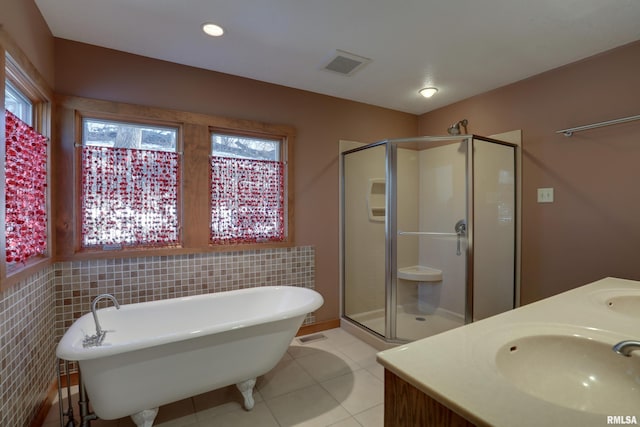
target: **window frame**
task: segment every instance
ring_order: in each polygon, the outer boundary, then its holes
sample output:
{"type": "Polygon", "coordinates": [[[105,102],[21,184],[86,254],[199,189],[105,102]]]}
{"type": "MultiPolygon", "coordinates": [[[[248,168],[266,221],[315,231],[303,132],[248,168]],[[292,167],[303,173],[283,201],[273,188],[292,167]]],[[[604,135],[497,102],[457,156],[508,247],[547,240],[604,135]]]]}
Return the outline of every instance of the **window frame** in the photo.
{"type": "MultiPolygon", "coordinates": [[[[45,254],[34,256],[23,263],[9,265],[6,261],[6,232],[0,233],[0,249],[3,254],[0,263],[0,290],[7,289],[27,277],[39,271],[45,266],[50,265],[55,255],[55,247],[52,235],[53,226],[52,189],[52,152],[51,141],[53,92],[47,83],[30,61],[8,35],[0,30],[0,67],[3,71],[3,77],[0,85],[1,93],[0,97],[4,109],[5,97],[5,82],[7,81],[32,103],[32,128],[47,138],[49,142],[47,146],[47,163],[46,174],[47,178],[46,201],[47,223],[47,248],[45,254]]],[[[2,194],[6,194],[4,161],[6,154],[5,146],[6,128],[4,113],[0,122],[4,136],[0,145],[0,155],[3,160],[0,170],[0,188],[2,194]]],[[[5,219],[6,211],[6,202],[3,198],[0,202],[0,216],[5,219]]]]}
{"type": "Polygon", "coordinates": [[[56,165],[72,165],[72,167],[62,167],[54,168],[58,191],[53,201],[57,215],[56,222],[56,261],[78,261],[96,259],[114,259],[153,256],[151,257],[216,252],[291,247],[295,245],[293,159],[296,130],[292,125],[268,123],[245,119],[237,119],[209,114],[120,102],[56,94],[56,111],[59,117],[56,136],[61,141],[56,147],[54,161],[56,165]],[[115,251],[91,250],[80,250],[79,222],[80,192],[80,151],[75,147],[80,138],[82,127],[79,118],[83,115],[100,118],[164,125],[173,123],[181,125],[182,169],[181,184],[182,246],[171,248],[124,249],[115,251]],[[282,137],[287,141],[288,174],[287,179],[288,194],[287,205],[288,241],[216,246],[209,245],[210,203],[209,183],[210,165],[209,157],[211,149],[210,128],[236,133],[243,132],[282,137]]]}
{"type": "MultiPolygon", "coordinates": [[[[212,135],[218,134],[268,140],[279,141],[280,145],[279,155],[283,168],[284,192],[283,196],[284,204],[284,238],[281,240],[269,240],[262,242],[245,242],[237,243],[233,242],[225,243],[217,243],[211,242],[211,194],[209,194],[209,244],[210,248],[262,248],[272,246],[287,246],[291,244],[292,240],[292,222],[293,218],[292,205],[292,196],[291,163],[290,161],[292,153],[293,135],[287,134],[245,130],[231,129],[211,126],[209,129],[209,158],[213,157],[212,142],[212,135]]],[[[211,183],[209,177],[209,193],[211,190],[211,183]]]]}
{"type": "MultiPolygon", "coordinates": [[[[32,127],[47,138],[51,138],[51,96],[47,94],[47,89],[43,88],[41,83],[32,78],[7,51],[5,54],[5,79],[9,80],[15,89],[32,102],[32,127]]],[[[3,97],[5,89],[3,85],[3,97]]]]}
{"type": "Polygon", "coordinates": [[[5,110],[7,110],[6,106],[7,102],[7,92],[13,92],[17,98],[21,100],[24,103],[28,103],[28,113],[29,117],[27,122],[24,118],[22,114],[16,114],[14,111],[13,114],[29,126],[33,127],[34,121],[34,114],[33,112],[34,108],[33,101],[26,96],[23,92],[14,85],[10,79],[5,79],[5,110]]]}
{"type": "Polygon", "coordinates": [[[183,247],[183,181],[182,172],[184,168],[184,162],[183,123],[171,121],[150,119],[124,114],[117,114],[83,110],[75,110],[75,138],[78,142],[74,144],[75,193],[74,197],[75,233],[74,252],[79,253],[93,254],[116,253],[132,256],[139,253],[145,255],[149,252],[164,252],[183,247]],[[145,125],[176,129],[176,152],[178,156],[177,220],[178,218],[177,242],[169,245],[124,245],[119,247],[109,248],[97,246],[84,247],[82,231],[82,203],[83,199],[82,180],[83,173],[82,166],[83,131],[85,118],[138,125],[145,125]]]}

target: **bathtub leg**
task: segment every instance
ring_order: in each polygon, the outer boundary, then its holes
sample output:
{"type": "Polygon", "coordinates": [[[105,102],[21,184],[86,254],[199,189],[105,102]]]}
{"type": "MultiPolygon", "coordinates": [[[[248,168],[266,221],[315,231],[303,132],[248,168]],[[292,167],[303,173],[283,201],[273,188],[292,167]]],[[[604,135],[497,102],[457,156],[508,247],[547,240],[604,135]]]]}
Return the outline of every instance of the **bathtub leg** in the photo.
{"type": "Polygon", "coordinates": [[[137,427],[152,427],[154,420],[158,413],[158,408],[144,410],[135,414],[131,415],[131,418],[137,427]]]}
{"type": "Polygon", "coordinates": [[[235,385],[242,394],[244,398],[244,408],[249,411],[254,408],[253,389],[256,383],[256,378],[248,380],[242,382],[235,385]]]}

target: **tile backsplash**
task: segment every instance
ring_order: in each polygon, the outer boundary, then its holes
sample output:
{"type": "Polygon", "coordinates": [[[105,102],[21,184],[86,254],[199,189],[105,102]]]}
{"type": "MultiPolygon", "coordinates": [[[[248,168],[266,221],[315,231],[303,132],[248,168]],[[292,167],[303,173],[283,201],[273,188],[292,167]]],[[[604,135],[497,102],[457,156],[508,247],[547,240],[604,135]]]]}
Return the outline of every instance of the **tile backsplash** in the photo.
{"type": "Polygon", "coordinates": [[[55,377],[55,334],[53,321],[55,313],[54,266],[49,266],[39,272],[0,293],[0,426],[28,426],[31,420],[37,413],[55,377]]]}
{"type": "MultiPolygon", "coordinates": [[[[315,251],[313,247],[281,248],[233,252],[223,252],[153,257],[66,262],[57,264],[55,273],[56,309],[56,330],[58,339],[75,319],[88,312],[93,298],[102,293],[112,293],[121,304],[126,304],[268,285],[283,285],[313,288],[315,281],[315,251]]],[[[305,324],[315,322],[314,316],[310,313],[305,320],[305,324]]]]}
{"type": "MultiPolygon", "coordinates": [[[[55,377],[55,346],[65,331],[76,319],[89,311],[93,298],[102,293],[111,293],[123,304],[141,302],[268,285],[281,285],[315,288],[315,249],[310,246],[231,252],[222,252],[154,257],[62,262],[53,265],[0,294],[0,426],[29,426],[55,377]]],[[[315,323],[315,316],[311,312],[305,319],[304,324],[315,323]]]]}

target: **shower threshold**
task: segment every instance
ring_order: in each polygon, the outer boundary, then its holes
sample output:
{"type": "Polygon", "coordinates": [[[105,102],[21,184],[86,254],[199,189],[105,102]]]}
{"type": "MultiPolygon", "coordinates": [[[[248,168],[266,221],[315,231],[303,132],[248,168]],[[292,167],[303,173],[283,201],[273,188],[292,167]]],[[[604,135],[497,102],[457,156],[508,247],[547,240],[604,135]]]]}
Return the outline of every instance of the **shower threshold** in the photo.
{"type": "MultiPolygon", "coordinates": [[[[431,336],[464,325],[464,316],[439,308],[432,314],[417,313],[412,310],[405,310],[403,306],[399,306],[397,312],[396,330],[398,339],[413,341],[431,336]]],[[[353,320],[370,329],[376,331],[384,331],[385,323],[384,310],[376,310],[348,316],[353,320]]]]}

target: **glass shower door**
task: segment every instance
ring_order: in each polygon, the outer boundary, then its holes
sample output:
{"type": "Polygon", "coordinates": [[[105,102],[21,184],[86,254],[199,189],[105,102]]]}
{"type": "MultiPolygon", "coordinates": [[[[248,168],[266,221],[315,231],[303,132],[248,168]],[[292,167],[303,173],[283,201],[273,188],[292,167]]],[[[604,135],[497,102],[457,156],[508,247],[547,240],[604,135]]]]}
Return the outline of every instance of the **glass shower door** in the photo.
{"type": "Polygon", "coordinates": [[[473,181],[474,200],[473,211],[474,218],[473,239],[473,291],[472,312],[473,322],[512,309],[515,304],[516,226],[516,149],[513,145],[501,143],[497,141],[475,137],[473,141],[474,148],[473,181]]]}
{"type": "Polygon", "coordinates": [[[466,241],[467,207],[467,192],[466,169],[467,141],[463,139],[449,139],[436,144],[432,141],[421,141],[410,144],[398,144],[396,154],[396,209],[395,256],[397,267],[395,284],[396,290],[395,316],[396,320],[395,338],[401,340],[414,340],[424,338],[463,325],[465,321],[466,269],[467,258],[466,241]],[[457,223],[459,232],[455,232],[457,223]]]}
{"type": "Polygon", "coordinates": [[[517,216],[517,145],[481,137],[467,135],[459,137],[427,137],[384,141],[346,152],[342,156],[342,248],[343,316],[381,336],[389,342],[411,341],[427,337],[513,308],[515,304],[517,248],[516,222],[517,216]]]}
{"type": "Polygon", "coordinates": [[[343,263],[343,312],[345,316],[380,335],[385,337],[385,302],[386,294],[385,251],[386,191],[386,149],[385,144],[343,154],[343,263]]]}

